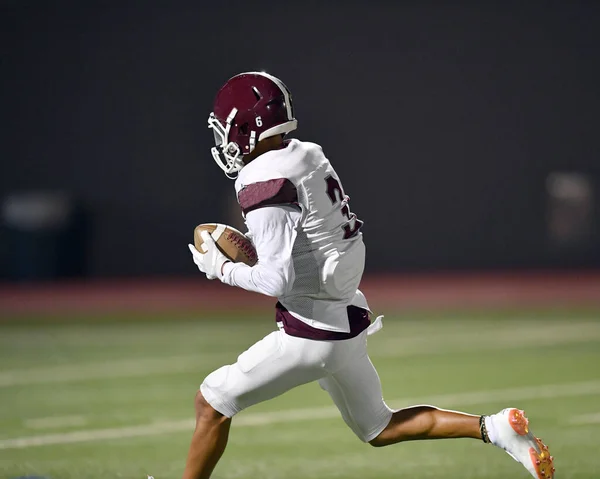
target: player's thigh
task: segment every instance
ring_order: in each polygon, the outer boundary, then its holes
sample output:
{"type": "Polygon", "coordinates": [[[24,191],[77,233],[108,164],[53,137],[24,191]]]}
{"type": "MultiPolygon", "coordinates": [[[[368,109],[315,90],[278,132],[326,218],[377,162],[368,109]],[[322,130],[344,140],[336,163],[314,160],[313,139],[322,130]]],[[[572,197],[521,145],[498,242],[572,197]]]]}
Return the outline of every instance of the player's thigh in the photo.
{"type": "Polygon", "coordinates": [[[385,403],[382,396],[382,389],[380,379],[376,370],[366,352],[366,345],[364,351],[347,360],[346,365],[341,369],[320,379],[319,383],[323,389],[327,391],[338,408],[345,422],[362,441],[368,442],[378,436],[388,425],[392,415],[392,411],[385,403]]]}
{"type": "Polygon", "coordinates": [[[275,397],[299,385],[317,380],[325,374],[320,357],[327,354],[326,344],[292,337],[281,331],[277,331],[268,335],[239,356],[235,364],[225,366],[213,372],[205,379],[200,388],[203,395],[211,406],[229,418],[249,406],[275,397]]]}

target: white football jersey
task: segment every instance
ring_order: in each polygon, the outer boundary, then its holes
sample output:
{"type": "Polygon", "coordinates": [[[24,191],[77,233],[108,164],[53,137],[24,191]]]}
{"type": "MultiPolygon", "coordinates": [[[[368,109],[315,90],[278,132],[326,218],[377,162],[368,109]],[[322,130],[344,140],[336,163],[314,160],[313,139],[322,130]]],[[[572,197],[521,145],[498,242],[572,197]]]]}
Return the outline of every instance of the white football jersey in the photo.
{"type": "Polygon", "coordinates": [[[319,145],[293,139],[284,148],[271,151],[259,156],[242,169],[235,184],[239,202],[245,214],[263,206],[296,205],[300,212],[295,229],[295,236],[291,250],[293,266],[293,284],[278,300],[295,318],[314,328],[330,331],[346,332],[350,330],[347,308],[351,304],[368,310],[366,300],[358,288],[363,273],[365,260],[365,248],[360,230],[362,223],[349,209],[348,198],[336,173],[319,145]]]}

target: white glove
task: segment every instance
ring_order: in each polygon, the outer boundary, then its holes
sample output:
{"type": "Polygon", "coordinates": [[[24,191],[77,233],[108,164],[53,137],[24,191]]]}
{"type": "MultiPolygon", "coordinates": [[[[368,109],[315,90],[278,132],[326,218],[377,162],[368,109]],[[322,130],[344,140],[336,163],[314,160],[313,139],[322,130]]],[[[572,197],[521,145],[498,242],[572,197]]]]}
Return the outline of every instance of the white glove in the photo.
{"type": "Polygon", "coordinates": [[[201,248],[204,250],[204,253],[199,252],[193,244],[188,244],[189,249],[192,254],[194,262],[197,265],[201,272],[205,273],[207,278],[210,280],[217,278],[222,279],[222,268],[225,263],[230,261],[218,248],[212,236],[208,232],[204,231],[200,233],[203,241],[201,248]]]}

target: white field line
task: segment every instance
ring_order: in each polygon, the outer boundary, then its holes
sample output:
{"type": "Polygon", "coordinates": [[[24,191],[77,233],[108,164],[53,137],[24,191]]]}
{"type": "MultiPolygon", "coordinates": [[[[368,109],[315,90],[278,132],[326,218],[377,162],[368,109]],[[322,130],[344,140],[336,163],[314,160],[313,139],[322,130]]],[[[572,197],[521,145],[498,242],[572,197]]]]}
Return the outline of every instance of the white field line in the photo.
{"type": "Polygon", "coordinates": [[[587,323],[576,325],[557,324],[546,326],[542,323],[541,325],[522,327],[505,328],[493,330],[477,331],[469,331],[457,334],[425,336],[412,338],[405,338],[401,336],[396,340],[386,339],[376,346],[373,356],[396,357],[415,355],[425,350],[427,354],[444,354],[457,351],[464,352],[517,349],[524,347],[532,348],[593,341],[600,341],[600,323],[587,323]]]}
{"type": "Polygon", "coordinates": [[[590,414],[586,414],[574,416],[569,420],[570,424],[578,425],[593,424],[600,424],[600,413],[592,413],[590,414]]]}
{"type": "Polygon", "coordinates": [[[65,427],[77,427],[84,426],[88,421],[84,416],[76,415],[72,415],[70,416],[56,416],[41,418],[33,418],[25,420],[24,423],[25,427],[32,429],[49,429],[65,427]]]}
{"type": "Polygon", "coordinates": [[[214,354],[173,356],[163,357],[144,357],[132,359],[114,360],[42,368],[16,369],[0,371],[0,387],[5,387],[36,384],[49,384],[105,378],[115,378],[149,376],[149,375],[178,373],[189,371],[197,371],[200,366],[207,361],[220,360],[225,361],[226,359],[235,360],[235,354],[215,353],[214,354]]]}
{"type": "MultiPolygon", "coordinates": [[[[487,329],[483,336],[481,332],[473,331],[449,334],[439,334],[408,336],[402,336],[400,331],[397,338],[392,339],[375,337],[369,350],[372,357],[402,357],[443,354],[457,351],[468,352],[491,350],[508,350],[527,346],[531,348],[600,340],[600,323],[578,323],[573,325],[555,324],[541,328],[537,325],[524,327],[516,326],[514,330],[500,329],[487,329]]],[[[0,371],[0,387],[6,387],[37,384],[52,384],[106,378],[145,377],[157,374],[168,374],[197,371],[199,367],[209,362],[235,361],[236,353],[218,352],[189,355],[158,357],[146,357],[40,368],[16,369],[0,371]]]]}
{"type": "MultiPolygon", "coordinates": [[[[592,395],[600,395],[600,381],[583,382],[545,385],[507,389],[476,391],[466,393],[448,394],[425,397],[403,398],[391,401],[392,407],[401,407],[411,404],[434,404],[443,407],[470,406],[488,403],[509,402],[508,406],[518,406],[515,401],[535,400],[592,395]]],[[[0,450],[26,448],[38,446],[77,443],[93,441],[152,436],[185,431],[192,432],[195,421],[188,419],[141,425],[115,428],[86,430],[62,433],[13,438],[0,440],[0,450]]],[[[334,406],[325,407],[296,409],[262,413],[243,413],[234,420],[235,427],[248,427],[291,422],[335,418],[340,414],[334,406]]]]}

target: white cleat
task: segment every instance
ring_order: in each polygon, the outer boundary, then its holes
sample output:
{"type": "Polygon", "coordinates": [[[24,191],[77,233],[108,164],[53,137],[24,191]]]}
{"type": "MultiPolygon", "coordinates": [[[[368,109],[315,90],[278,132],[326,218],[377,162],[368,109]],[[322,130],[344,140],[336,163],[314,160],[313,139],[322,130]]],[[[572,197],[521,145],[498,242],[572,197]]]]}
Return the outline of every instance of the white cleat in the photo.
{"type": "Polygon", "coordinates": [[[494,444],[503,449],[514,459],[522,464],[535,479],[554,479],[553,458],[550,454],[548,448],[540,439],[535,437],[529,429],[529,422],[523,411],[515,408],[509,408],[488,417],[495,433],[494,444]]]}

